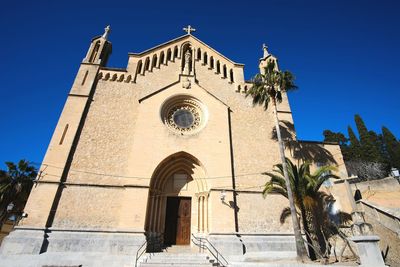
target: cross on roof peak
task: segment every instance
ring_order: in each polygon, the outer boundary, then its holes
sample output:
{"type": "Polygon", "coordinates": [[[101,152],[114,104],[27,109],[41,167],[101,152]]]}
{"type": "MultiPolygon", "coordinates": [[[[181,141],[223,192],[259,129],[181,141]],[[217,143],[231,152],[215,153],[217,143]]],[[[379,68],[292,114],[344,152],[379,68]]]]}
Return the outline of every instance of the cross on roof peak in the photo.
{"type": "Polygon", "coordinates": [[[188,33],[187,34],[191,35],[191,32],[193,32],[197,30],[193,28],[192,29],[191,25],[187,25],[189,26],[183,28],[184,31],[188,33]]]}

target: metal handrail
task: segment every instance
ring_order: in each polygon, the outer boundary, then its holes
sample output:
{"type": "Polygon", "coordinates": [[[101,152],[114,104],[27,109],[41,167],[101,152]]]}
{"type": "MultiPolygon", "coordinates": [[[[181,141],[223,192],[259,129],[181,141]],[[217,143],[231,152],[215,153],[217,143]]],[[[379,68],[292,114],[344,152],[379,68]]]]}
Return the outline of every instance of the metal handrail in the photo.
{"type": "Polygon", "coordinates": [[[208,239],[200,237],[196,237],[193,233],[192,235],[193,239],[192,238],[193,243],[199,247],[199,251],[200,253],[203,248],[203,252],[205,248],[206,248],[212,256],[216,259],[217,263],[224,267],[229,265],[228,261],[223,257],[223,256],[208,239]],[[195,241],[199,242],[199,244],[195,242],[195,241]]]}
{"type": "Polygon", "coordinates": [[[137,267],[138,259],[146,252],[147,244],[147,239],[139,248],[136,253],[135,266],[136,267],[137,267]],[[146,249],[143,249],[144,248],[146,249]]]}

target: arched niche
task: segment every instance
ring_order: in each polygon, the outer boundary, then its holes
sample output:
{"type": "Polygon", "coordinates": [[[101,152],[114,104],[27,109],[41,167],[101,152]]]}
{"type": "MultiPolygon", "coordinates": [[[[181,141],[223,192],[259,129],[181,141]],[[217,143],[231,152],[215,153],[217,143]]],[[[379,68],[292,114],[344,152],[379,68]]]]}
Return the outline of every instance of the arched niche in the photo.
{"type": "Polygon", "coordinates": [[[185,65],[187,65],[188,69],[187,71],[186,69],[186,74],[190,74],[192,73],[193,65],[193,50],[190,43],[188,42],[184,43],[183,43],[181,47],[181,68],[182,72],[185,71],[185,65]],[[187,54],[188,52],[189,54],[187,54]],[[190,54],[190,56],[188,55],[190,54]],[[187,61],[189,62],[186,62],[187,61]]]}

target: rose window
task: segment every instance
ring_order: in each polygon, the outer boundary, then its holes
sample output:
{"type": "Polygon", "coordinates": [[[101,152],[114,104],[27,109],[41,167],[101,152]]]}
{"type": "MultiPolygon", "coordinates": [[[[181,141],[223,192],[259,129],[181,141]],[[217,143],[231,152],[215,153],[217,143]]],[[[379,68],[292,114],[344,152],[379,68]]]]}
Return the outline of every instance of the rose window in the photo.
{"type": "Polygon", "coordinates": [[[161,111],[161,117],[165,125],[170,129],[176,133],[185,134],[192,134],[197,132],[202,129],[205,123],[207,118],[204,105],[199,101],[193,97],[185,95],[181,95],[168,99],[163,105],[161,111]]]}

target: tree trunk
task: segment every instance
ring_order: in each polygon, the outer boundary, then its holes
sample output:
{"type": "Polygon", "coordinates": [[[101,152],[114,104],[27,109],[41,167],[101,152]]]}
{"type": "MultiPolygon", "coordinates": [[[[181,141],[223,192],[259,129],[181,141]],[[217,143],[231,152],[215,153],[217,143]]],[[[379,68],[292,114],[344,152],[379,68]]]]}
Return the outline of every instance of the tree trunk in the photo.
{"type": "Polygon", "coordinates": [[[277,111],[276,99],[274,97],[272,100],[274,111],[275,126],[277,134],[280,155],[282,163],[284,175],[288,196],[289,202],[289,206],[291,211],[291,215],[296,244],[297,258],[302,261],[306,260],[307,255],[305,246],[304,241],[302,237],[298,220],[294,203],[293,195],[289,178],[288,173],[287,166],[284,149],[284,145],[282,140],[281,135],[278,116],[277,111]]]}
{"type": "Polygon", "coordinates": [[[308,219],[307,212],[304,206],[305,205],[301,203],[300,205],[300,209],[303,223],[303,228],[306,234],[306,238],[308,243],[308,250],[310,259],[314,261],[315,260],[317,259],[314,248],[313,247],[313,241],[311,238],[311,230],[308,223],[308,219]]]}

